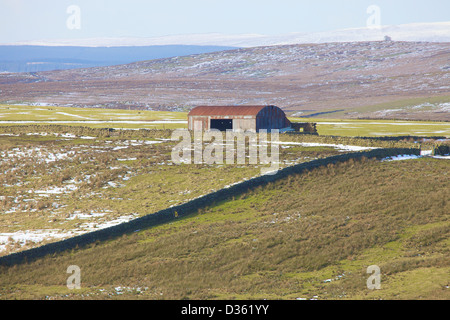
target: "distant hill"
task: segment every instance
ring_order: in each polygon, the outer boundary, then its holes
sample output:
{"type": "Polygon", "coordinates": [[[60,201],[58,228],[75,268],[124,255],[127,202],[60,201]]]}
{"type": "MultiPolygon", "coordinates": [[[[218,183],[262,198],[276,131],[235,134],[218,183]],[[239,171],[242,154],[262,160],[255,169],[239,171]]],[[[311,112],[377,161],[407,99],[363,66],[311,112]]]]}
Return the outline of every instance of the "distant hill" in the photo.
{"type": "Polygon", "coordinates": [[[114,47],[95,47],[73,46],[45,46],[23,45],[4,45],[0,47],[0,72],[33,72],[93,67],[119,65],[138,61],[172,57],[234,49],[234,47],[218,46],[182,45],[128,46],[114,47]]]}
{"type": "Polygon", "coordinates": [[[426,42],[450,42],[450,21],[446,22],[416,23],[397,25],[384,25],[377,27],[365,27],[306,33],[298,32],[283,34],[268,35],[262,34],[228,34],[216,33],[172,35],[156,37],[135,37],[107,38],[65,39],[38,40],[15,43],[17,45],[54,46],[112,47],[123,46],[144,46],[167,45],[184,45],[217,46],[239,47],[246,48],[260,46],[295,44],[327,43],[338,42],[382,41],[387,36],[395,41],[426,42]]]}
{"type": "Polygon", "coordinates": [[[178,57],[150,60],[113,66],[32,73],[20,73],[0,74],[0,103],[45,103],[63,106],[119,107],[160,110],[183,110],[199,104],[273,104],[282,108],[285,112],[302,116],[311,116],[349,118],[390,118],[436,120],[450,120],[448,109],[450,101],[450,48],[449,43],[384,41],[287,45],[246,48],[178,57]]]}

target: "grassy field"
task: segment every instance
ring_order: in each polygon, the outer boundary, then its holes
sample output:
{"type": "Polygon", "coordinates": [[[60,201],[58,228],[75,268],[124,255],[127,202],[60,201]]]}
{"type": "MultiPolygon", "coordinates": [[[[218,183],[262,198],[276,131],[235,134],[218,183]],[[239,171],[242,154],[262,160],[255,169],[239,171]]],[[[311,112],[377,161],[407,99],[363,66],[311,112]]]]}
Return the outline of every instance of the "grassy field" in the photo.
{"type": "MultiPolygon", "coordinates": [[[[192,164],[176,165],[171,161],[171,152],[177,141],[170,141],[171,130],[136,130],[114,131],[86,127],[33,125],[0,127],[0,213],[0,256],[84,232],[95,230],[113,223],[118,223],[161,210],[261,174],[261,169],[270,165],[255,164],[235,165],[231,164],[221,165],[192,164]]],[[[290,165],[351,151],[329,142],[370,147],[377,146],[390,146],[391,143],[346,138],[342,140],[312,136],[283,136],[284,143],[279,148],[280,168],[290,165]],[[315,144],[303,146],[299,143],[308,141],[315,144]]],[[[395,142],[395,146],[416,146],[409,142],[395,142]]]]}
{"type": "Polygon", "coordinates": [[[159,129],[171,129],[187,127],[187,113],[181,112],[150,111],[113,109],[89,108],[79,108],[48,106],[8,105],[0,105],[0,125],[7,125],[40,124],[45,125],[54,124],[78,126],[84,126],[94,128],[140,129],[138,128],[159,129]]]}
{"type": "Polygon", "coordinates": [[[423,158],[409,161],[351,161],[290,177],[250,191],[238,198],[213,204],[196,214],[168,224],[136,232],[117,239],[10,268],[0,268],[0,294],[3,299],[245,299],[449,299],[450,271],[449,248],[450,223],[448,213],[449,185],[447,160],[423,158]],[[67,268],[70,264],[81,267],[82,289],[70,290],[66,288],[67,268]],[[381,270],[381,290],[369,290],[366,286],[367,275],[366,270],[369,265],[378,265],[381,270]]]}
{"type": "MultiPolygon", "coordinates": [[[[237,299],[241,298],[294,299],[379,299],[449,299],[449,269],[448,172],[448,160],[423,157],[415,160],[350,162],[291,177],[247,193],[238,198],[212,204],[192,216],[116,239],[11,268],[0,267],[0,299],[237,299]],[[376,264],[382,269],[382,289],[373,291],[365,288],[366,266],[376,264]],[[82,289],[71,291],[66,286],[68,265],[79,265],[82,271],[82,289]]],[[[171,160],[171,152],[177,141],[171,141],[172,128],[186,128],[186,113],[0,105],[0,256],[131,220],[189,200],[261,174],[262,164],[224,165],[190,164],[175,165],[171,160]],[[110,130],[106,128],[123,128],[136,130],[110,130]]],[[[424,122],[307,119],[318,123],[319,136],[280,134],[280,167],[367,148],[401,147],[431,150],[438,142],[428,139],[419,142],[411,139],[392,141],[357,138],[361,136],[403,135],[450,136],[447,123],[424,122]]]]}
{"type": "Polygon", "coordinates": [[[411,121],[389,120],[363,120],[341,119],[331,119],[309,118],[305,119],[291,118],[292,122],[303,122],[305,121],[317,123],[317,130],[320,135],[328,135],[360,137],[399,136],[437,136],[450,137],[450,122],[426,121],[411,121]]]}
{"type": "MultiPolygon", "coordinates": [[[[0,105],[0,126],[35,124],[45,125],[54,124],[77,126],[96,128],[138,129],[142,128],[153,129],[166,129],[187,128],[187,113],[183,112],[144,111],[132,110],[89,108],[77,108],[46,106],[6,105],[0,105]]],[[[450,123],[434,121],[405,121],[383,120],[371,120],[304,118],[293,118],[289,119],[294,122],[317,122],[317,128],[320,135],[353,136],[403,136],[407,135],[420,136],[450,136],[450,123]]]]}
{"type": "Polygon", "coordinates": [[[173,120],[186,120],[186,113],[180,112],[148,111],[142,110],[107,109],[97,108],[77,108],[67,107],[45,106],[13,105],[0,105],[0,119],[8,121],[90,121],[119,121],[117,120],[142,121],[173,120]]]}

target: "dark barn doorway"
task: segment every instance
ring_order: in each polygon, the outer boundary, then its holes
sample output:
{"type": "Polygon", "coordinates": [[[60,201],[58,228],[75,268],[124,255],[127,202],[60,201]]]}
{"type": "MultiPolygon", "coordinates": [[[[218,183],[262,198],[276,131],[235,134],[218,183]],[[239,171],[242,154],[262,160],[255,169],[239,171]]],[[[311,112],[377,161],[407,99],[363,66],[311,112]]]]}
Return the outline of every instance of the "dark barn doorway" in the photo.
{"type": "Polygon", "coordinates": [[[232,123],[232,119],[211,119],[210,125],[210,129],[217,129],[221,131],[225,131],[229,129],[232,130],[233,128],[232,123]]]}

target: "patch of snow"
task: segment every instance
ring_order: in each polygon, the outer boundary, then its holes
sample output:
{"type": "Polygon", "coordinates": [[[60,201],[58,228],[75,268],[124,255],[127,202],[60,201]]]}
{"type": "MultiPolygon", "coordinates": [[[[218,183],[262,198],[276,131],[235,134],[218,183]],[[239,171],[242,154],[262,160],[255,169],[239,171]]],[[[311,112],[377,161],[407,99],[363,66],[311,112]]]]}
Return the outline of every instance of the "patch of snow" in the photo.
{"type": "Polygon", "coordinates": [[[437,155],[431,157],[434,157],[432,158],[441,159],[449,159],[450,161],[450,155],[443,156],[437,155]]]}
{"type": "Polygon", "coordinates": [[[414,155],[397,155],[399,156],[388,157],[381,160],[384,161],[394,161],[405,160],[416,159],[420,158],[420,156],[414,155]]]}
{"type": "Polygon", "coordinates": [[[116,147],[115,147],[111,150],[118,150],[128,148],[128,146],[118,146],[116,147]]]}
{"type": "Polygon", "coordinates": [[[281,142],[274,142],[272,143],[287,145],[298,145],[308,147],[318,147],[316,146],[332,147],[341,151],[362,151],[367,150],[378,149],[375,147],[371,147],[355,146],[351,145],[335,144],[315,143],[295,142],[284,142],[279,141],[281,142]]]}
{"type": "Polygon", "coordinates": [[[22,246],[29,242],[38,243],[48,239],[63,239],[68,237],[72,235],[71,233],[64,233],[59,230],[53,229],[40,229],[36,230],[31,230],[19,231],[11,233],[0,233],[0,251],[4,251],[6,248],[6,246],[12,242],[18,243],[22,246]]]}
{"type": "MultiPolygon", "coordinates": [[[[439,42],[450,42],[450,22],[433,22],[431,23],[415,23],[395,25],[386,25],[375,28],[365,27],[324,31],[320,32],[302,33],[296,32],[292,33],[272,35],[258,34],[226,34],[218,33],[188,34],[138,38],[134,37],[104,38],[69,39],[55,39],[27,41],[11,43],[15,45],[64,46],[80,46],[95,47],[104,46],[108,47],[115,46],[140,46],[163,45],[212,45],[238,47],[249,47],[292,44],[311,43],[324,43],[347,42],[370,41],[382,41],[387,34],[393,41],[416,41],[439,42]]],[[[49,104],[39,104],[44,107],[49,104]]]]}
{"type": "Polygon", "coordinates": [[[55,113],[60,114],[73,117],[85,119],[91,119],[89,118],[82,116],[68,113],[64,112],[57,112],[55,113]]]}
{"type": "Polygon", "coordinates": [[[431,151],[427,150],[421,152],[421,155],[409,155],[405,154],[391,157],[387,157],[381,160],[384,161],[392,161],[407,160],[418,159],[424,157],[429,157],[437,159],[450,159],[450,155],[441,156],[439,155],[431,155],[431,151]]]}
{"type": "Polygon", "coordinates": [[[29,190],[28,193],[33,193],[38,194],[44,196],[48,196],[52,194],[58,194],[69,193],[73,191],[77,190],[77,186],[76,186],[73,184],[69,184],[63,187],[54,187],[48,188],[44,190],[38,190],[32,191],[34,190],[29,190]]]}
{"type": "Polygon", "coordinates": [[[433,150],[421,150],[420,156],[421,155],[423,156],[428,155],[432,155],[433,150]]]}
{"type": "Polygon", "coordinates": [[[83,219],[89,219],[98,217],[102,217],[108,214],[110,212],[102,212],[98,213],[96,212],[92,212],[90,213],[75,213],[70,215],[70,217],[66,218],[66,220],[83,219]]]}
{"type": "MultiPolygon", "coordinates": [[[[28,242],[39,243],[45,240],[61,240],[78,235],[113,226],[130,221],[138,217],[137,213],[136,214],[124,215],[112,220],[101,223],[91,222],[82,224],[77,228],[64,232],[57,229],[47,229],[29,230],[6,233],[0,233],[0,252],[6,250],[8,244],[18,243],[21,247],[28,242]]],[[[107,212],[103,213],[99,213],[91,212],[91,214],[87,214],[77,213],[66,219],[71,220],[78,218],[81,219],[85,219],[97,217],[101,217],[107,214],[107,212]]]]}

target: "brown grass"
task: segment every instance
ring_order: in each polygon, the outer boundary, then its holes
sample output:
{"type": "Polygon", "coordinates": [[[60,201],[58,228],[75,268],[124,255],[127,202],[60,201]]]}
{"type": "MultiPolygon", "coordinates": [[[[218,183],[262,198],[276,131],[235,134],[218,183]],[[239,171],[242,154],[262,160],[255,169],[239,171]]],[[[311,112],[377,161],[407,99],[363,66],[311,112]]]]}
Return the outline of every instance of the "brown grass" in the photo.
{"type": "Polygon", "coordinates": [[[197,214],[166,225],[136,232],[116,240],[98,244],[16,267],[2,268],[0,278],[3,298],[44,298],[50,291],[52,298],[63,299],[68,292],[65,286],[67,266],[74,264],[81,267],[83,291],[70,293],[72,299],[136,298],[153,299],[281,298],[286,299],[318,296],[325,299],[350,298],[382,298],[386,299],[419,298],[448,298],[448,254],[449,224],[447,210],[449,195],[448,164],[445,160],[421,159],[409,161],[382,162],[376,161],[350,162],[318,169],[258,188],[230,201],[214,204],[197,214]],[[373,264],[380,265],[382,272],[382,290],[370,291],[365,287],[366,267],[373,264]],[[118,296],[113,289],[118,286],[147,289],[139,293],[132,290],[118,296]],[[435,280],[434,284],[426,285],[428,272],[435,280]],[[323,280],[343,276],[328,283],[323,280]],[[409,283],[404,292],[398,290],[409,283]]]}

